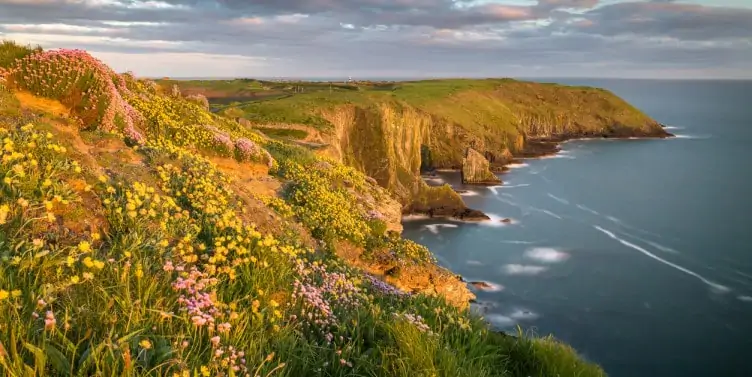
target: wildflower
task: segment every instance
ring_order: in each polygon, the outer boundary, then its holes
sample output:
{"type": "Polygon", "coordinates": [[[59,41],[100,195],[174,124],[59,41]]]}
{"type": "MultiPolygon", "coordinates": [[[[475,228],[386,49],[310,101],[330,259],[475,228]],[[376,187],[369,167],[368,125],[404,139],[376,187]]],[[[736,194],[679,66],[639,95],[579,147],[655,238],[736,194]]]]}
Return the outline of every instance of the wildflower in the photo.
{"type": "Polygon", "coordinates": [[[219,336],[215,336],[210,339],[214,347],[217,347],[221,341],[219,336]]]}
{"type": "Polygon", "coordinates": [[[93,274],[89,272],[86,272],[82,273],[84,280],[92,280],[94,276],[93,275],[93,274]]]}
{"type": "Polygon", "coordinates": [[[70,280],[73,284],[75,284],[79,283],[80,279],[79,276],[75,275],[71,277],[70,280]]]}
{"type": "Polygon", "coordinates": [[[40,239],[36,238],[32,241],[33,246],[37,248],[41,248],[44,244],[44,241],[40,239]]]}
{"type": "Polygon", "coordinates": [[[148,339],[144,339],[139,342],[139,346],[144,349],[149,350],[147,349],[151,349],[152,345],[152,344],[148,339]]]}
{"type": "Polygon", "coordinates": [[[7,217],[10,210],[10,207],[6,204],[0,206],[0,225],[4,225],[7,221],[7,217]]]}
{"type": "Polygon", "coordinates": [[[6,290],[0,290],[0,300],[4,300],[8,298],[10,295],[8,291],[6,290]]]}
{"type": "Polygon", "coordinates": [[[53,330],[56,324],[56,320],[52,311],[47,311],[45,317],[45,330],[53,330]]]}
{"type": "Polygon", "coordinates": [[[89,242],[85,241],[80,241],[77,247],[79,251],[80,251],[83,253],[87,253],[91,251],[91,246],[89,242]]]}

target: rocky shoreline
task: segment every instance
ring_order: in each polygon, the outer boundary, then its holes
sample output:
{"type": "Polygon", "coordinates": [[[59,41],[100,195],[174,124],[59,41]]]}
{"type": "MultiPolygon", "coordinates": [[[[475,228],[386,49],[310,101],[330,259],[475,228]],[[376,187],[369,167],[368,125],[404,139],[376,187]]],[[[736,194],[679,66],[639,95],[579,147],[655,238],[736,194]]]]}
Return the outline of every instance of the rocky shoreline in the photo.
{"type": "MultiPolygon", "coordinates": [[[[595,139],[619,139],[623,140],[634,139],[664,139],[676,136],[664,130],[665,126],[661,124],[660,131],[644,132],[630,130],[626,132],[615,132],[594,134],[558,135],[542,138],[534,138],[528,139],[524,149],[514,155],[512,159],[507,161],[503,164],[493,164],[488,168],[495,173],[504,173],[510,170],[507,165],[519,163],[521,159],[531,159],[542,158],[555,155],[561,152],[561,144],[569,141],[595,139]]],[[[403,217],[414,215],[425,216],[429,218],[441,218],[472,222],[479,222],[491,220],[489,216],[479,210],[468,208],[440,207],[419,209],[407,207],[403,211],[403,217]]],[[[428,173],[428,179],[437,178],[436,172],[462,172],[462,168],[437,168],[428,173]]],[[[469,185],[482,186],[503,184],[500,179],[498,183],[494,183],[487,181],[480,181],[476,183],[464,183],[469,185]]],[[[454,190],[458,195],[465,190],[454,190]]]]}

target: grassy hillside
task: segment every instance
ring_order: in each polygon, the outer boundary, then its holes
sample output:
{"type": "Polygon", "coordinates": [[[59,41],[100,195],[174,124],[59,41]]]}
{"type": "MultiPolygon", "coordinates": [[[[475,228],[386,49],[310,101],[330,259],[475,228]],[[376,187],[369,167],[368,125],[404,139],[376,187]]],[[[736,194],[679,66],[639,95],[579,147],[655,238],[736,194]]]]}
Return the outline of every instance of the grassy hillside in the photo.
{"type": "Polygon", "coordinates": [[[23,47],[3,44],[0,56],[10,49],[17,59],[3,61],[0,85],[0,371],[6,376],[603,376],[599,367],[580,360],[572,349],[551,338],[511,337],[493,331],[466,307],[470,292],[453,274],[437,266],[428,250],[389,231],[399,220],[399,207],[388,193],[361,172],[292,143],[269,138],[180,97],[170,96],[156,83],[117,73],[82,51],[16,52],[23,47]]]}

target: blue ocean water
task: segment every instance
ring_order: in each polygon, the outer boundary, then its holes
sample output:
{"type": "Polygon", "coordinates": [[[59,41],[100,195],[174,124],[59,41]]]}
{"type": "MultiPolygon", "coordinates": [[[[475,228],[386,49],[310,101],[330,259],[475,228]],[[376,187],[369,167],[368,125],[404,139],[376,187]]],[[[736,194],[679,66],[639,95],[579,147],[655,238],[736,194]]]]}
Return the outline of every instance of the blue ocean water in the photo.
{"type": "Polygon", "coordinates": [[[550,333],[572,345],[587,358],[601,364],[611,377],[653,376],[670,377],[713,376],[752,376],[752,165],[752,109],[746,96],[752,92],[752,82],[732,81],[580,80],[544,80],[609,89],[664,124],[679,137],[670,140],[574,141],[564,144],[563,153],[553,158],[529,160],[501,177],[505,184],[499,187],[462,186],[459,174],[445,173],[441,178],[459,189],[469,190],[464,197],[469,206],[493,215],[496,220],[476,225],[445,220],[405,221],[405,236],[428,246],[444,265],[468,279],[496,283],[502,288],[494,292],[477,292],[478,299],[487,312],[486,317],[499,328],[514,332],[515,325],[543,336],[550,333]],[[499,218],[512,218],[512,224],[502,224],[499,218]]]}

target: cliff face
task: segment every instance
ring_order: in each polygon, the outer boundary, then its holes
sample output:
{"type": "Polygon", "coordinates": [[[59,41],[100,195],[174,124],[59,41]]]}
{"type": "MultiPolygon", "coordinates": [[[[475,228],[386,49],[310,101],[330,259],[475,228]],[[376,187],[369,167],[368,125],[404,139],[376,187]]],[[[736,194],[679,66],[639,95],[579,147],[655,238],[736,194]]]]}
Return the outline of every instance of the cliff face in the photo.
{"type": "Polygon", "coordinates": [[[351,94],[356,99],[345,104],[314,106],[308,110],[331,124],[333,129],[320,133],[329,146],[325,153],[364,172],[393,193],[408,211],[451,216],[466,210],[461,198],[452,191],[427,187],[419,178],[420,171],[441,168],[462,169],[465,183],[498,184],[499,180],[490,171],[497,171],[516,156],[531,156],[555,151],[556,142],[576,137],[668,136],[659,124],[611,93],[600,89],[519,82],[511,80],[497,80],[489,83],[477,80],[487,86],[450,91],[429,99],[413,97],[416,87],[407,86],[402,90],[396,90],[391,96],[351,94]]]}
{"type": "Polygon", "coordinates": [[[494,174],[490,170],[489,161],[482,155],[473,149],[469,147],[463,160],[461,174],[463,183],[468,184],[478,184],[491,185],[500,184],[501,180],[494,174]]]}

